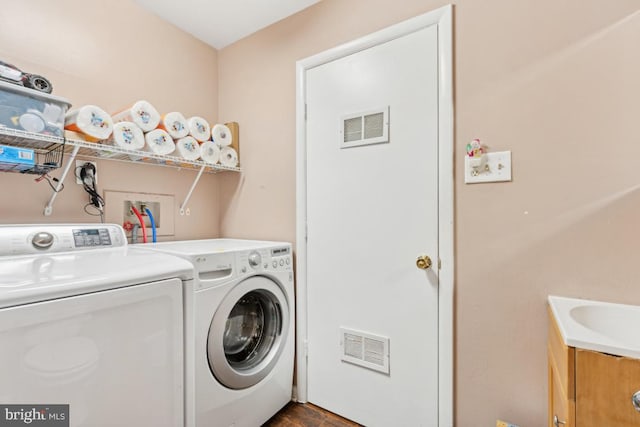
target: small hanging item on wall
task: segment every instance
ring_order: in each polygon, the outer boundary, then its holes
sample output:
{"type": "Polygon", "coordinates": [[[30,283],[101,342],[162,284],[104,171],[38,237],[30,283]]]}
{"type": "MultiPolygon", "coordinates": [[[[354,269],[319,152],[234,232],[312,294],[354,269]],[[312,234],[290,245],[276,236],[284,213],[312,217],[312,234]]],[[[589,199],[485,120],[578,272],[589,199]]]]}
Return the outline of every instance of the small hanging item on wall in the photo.
{"type": "Polygon", "coordinates": [[[473,174],[476,175],[484,171],[484,168],[487,167],[486,160],[485,147],[483,147],[479,139],[476,138],[466,145],[466,153],[469,158],[468,163],[473,169],[473,174]]]}
{"type": "Polygon", "coordinates": [[[471,141],[471,142],[467,144],[466,149],[467,155],[470,157],[480,157],[485,151],[484,147],[481,144],[480,140],[476,138],[471,141]]]}

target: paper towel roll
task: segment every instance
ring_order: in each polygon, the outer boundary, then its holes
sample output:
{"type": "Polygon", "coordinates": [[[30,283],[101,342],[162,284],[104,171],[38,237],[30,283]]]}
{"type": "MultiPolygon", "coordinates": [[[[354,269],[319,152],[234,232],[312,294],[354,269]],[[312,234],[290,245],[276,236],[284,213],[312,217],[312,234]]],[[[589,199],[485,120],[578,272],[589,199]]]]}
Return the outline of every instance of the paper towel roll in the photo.
{"type": "Polygon", "coordinates": [[[217,164],[220,158],[220,150],[219,146],[212,141],[207,141],[201,145],[201,156],[203,161],[210,164],[217,164]]]}
{"type": "Polygon", "coordinates": [[[187,136],[176,141],[176,147],[178,152],[180,156],[187,160],[194,160],[198,159],[201,155],[201,149],[200,144],[192,136],[187,136]]]}
{"type": "Polygon", "coordinates": [[[70,111],[65,118],[65,129],[81,133],[85,136],[87,140],[92,141],[105,140],[110,136],[113,130],[113,121],[110,115],[100,108],[93,105],[86,105],[78,109],[70,111]]]}
{"type": "Polygon", "coordinates": [[[232,167],[238,167],[238,159],[237,152],[233,148],[229,147],[223,147],[220,152],[220,162],[223,166],[232,167]]]}
{"type": "Polygon", "coordinates": [[[176,146],[173,140],[169,134],[165,131],[161,129],[155,129],[145,134],[145,139],[146,143],[145,150],[149,151],[155,154],[162,155],[167,155],[175,151],[176,146]]]}
{"type": "Polygon", "coordinates": [[[206,141],[210,139],[210,126],[208,122],[201,117],[195,116],[188,119],[189,134],[199,141],[202,142],[206,141]]]}
{"type": "Polygon", "coordinates": [[[161,119],[160,123],[158,127],[168,132],[170,136],[176,140],[180,138],[186,137],[189,133],[188,124],[185,118],[181,113],[177,112],[171,112],[164,115],[161,119]]]}
{"type": "Polygon", "coordinates": [[[145,132],[151,131],[157,127],[160,121],[160,115],[156,109],[148,102],[144,100],[140,100],[133,104],[133,106],[113,115],[114,122],[127,121],[135,123],[139,128],[145,132]]]}
{"type": "Polygon", "coordinates": [[[230,129],[226,125],[220,124],[216,124],[213,128],[211,132],[213,141],[217,143],[219,146],[223,147],[231,145],[233,141],[232,137],[232,133],[230,129]]]}
{"type": "Polygon", "coordinates": [[[107,142],[111,144],[125,149],[136,150],[140,150],[144,148],[145,144],[145,139],[142,130],[136,125],[134,123],[125,121],[126,122],[119,122],[114,124],[112,137],[107,142]]]}

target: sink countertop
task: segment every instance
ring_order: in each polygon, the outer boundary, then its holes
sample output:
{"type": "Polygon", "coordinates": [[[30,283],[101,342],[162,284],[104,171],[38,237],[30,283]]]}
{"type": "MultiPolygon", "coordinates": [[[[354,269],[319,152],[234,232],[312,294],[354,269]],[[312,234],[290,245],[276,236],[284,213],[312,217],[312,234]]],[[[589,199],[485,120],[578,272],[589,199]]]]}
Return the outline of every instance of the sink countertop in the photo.
{"type": "Polygon", "coordinates": [[[640,306],[636,306],[554,296],[549,296],[548,301],[566,345],[573,347],[596,351],[614,355],[640,359],[640,306]]]}

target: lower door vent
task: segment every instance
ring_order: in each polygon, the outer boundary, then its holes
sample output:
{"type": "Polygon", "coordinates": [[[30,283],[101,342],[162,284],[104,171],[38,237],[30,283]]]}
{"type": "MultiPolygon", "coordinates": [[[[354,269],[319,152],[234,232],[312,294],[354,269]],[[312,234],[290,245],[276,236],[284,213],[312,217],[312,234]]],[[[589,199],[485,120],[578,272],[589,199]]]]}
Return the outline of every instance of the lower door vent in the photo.
{"type": "Polygon", "coordinates": [[[389,374],[389,338],[368,333],[345,328],[340,328],[341,336],[341,360],[353,364],[384,373],[389,374]]]}

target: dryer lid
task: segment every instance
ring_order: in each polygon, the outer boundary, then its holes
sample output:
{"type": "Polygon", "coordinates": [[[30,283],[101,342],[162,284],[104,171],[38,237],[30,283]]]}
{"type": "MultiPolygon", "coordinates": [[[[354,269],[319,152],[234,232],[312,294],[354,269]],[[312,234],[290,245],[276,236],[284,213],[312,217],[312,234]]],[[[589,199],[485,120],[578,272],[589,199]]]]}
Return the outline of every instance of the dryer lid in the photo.
{"type": "Polygon", "coordinates": [[[0,256],[0,308],[88,293],[172,278],[187,280],[193,278],[193,266],[186,260],[166,254],[125,247],[109,249],[95,249],[76,252],[20,256],[0,256]]]}

